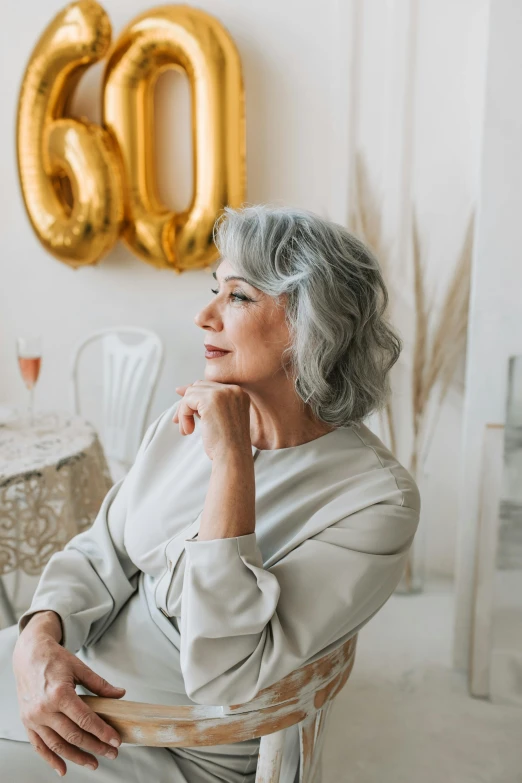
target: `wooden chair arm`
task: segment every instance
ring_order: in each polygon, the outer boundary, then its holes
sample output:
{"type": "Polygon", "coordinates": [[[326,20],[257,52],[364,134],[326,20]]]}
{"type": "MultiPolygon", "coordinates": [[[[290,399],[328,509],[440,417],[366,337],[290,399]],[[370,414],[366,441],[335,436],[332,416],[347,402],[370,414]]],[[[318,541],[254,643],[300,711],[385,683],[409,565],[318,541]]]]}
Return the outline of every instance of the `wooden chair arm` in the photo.
{"type": "Polygon", "coordinates": [[[250,713],[243,713],[236,715],[224,715],[220,707],[199,707],[185,706],[173,707],[90,696],[80,696],[101,717],[118,731],[123,742],[140,745],[166,747],[187,747],[234,743],[258,737],[280,730],[303,720],[307,713],[305,705],[289,703],[250,713]]]}
{"type": "Polygon", "coordinates": [[[234,743],[277,732],[303,721],[333,699],[345,683],[354,665],[357,636],[354,636],[334,651],[288,675],[273,685],[261,690],[254,699],[247,703],[225,707],[200,705],[192,706],[169,706],[90,696],[81,696],[83,701],[119,732],[123,742],[149,746],[174,747],[187,747],[234,743]]]}

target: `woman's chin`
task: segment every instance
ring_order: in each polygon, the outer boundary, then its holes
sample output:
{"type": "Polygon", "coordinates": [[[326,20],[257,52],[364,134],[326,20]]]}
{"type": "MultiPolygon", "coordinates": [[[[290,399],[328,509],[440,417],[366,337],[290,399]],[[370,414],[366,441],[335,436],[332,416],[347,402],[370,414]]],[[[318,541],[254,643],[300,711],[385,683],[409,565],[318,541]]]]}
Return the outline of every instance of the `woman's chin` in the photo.
{"type": "Polygon", "coordinates": [[[221,368],[212,365],[212,363],[207,363],[204,374],[204,380],[227,384],[239,384],[240,382],[236,373],[235,373],[229,369],[221,368]]]}

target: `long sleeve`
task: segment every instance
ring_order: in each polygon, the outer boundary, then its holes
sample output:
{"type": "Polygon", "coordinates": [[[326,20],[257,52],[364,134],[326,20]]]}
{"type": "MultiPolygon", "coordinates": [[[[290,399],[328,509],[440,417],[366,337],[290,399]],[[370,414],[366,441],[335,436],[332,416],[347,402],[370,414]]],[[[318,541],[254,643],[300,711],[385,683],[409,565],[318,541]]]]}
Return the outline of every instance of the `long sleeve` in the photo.
{"type": "Polygon", "coordinates": [[[388,600],[400,580],[419,520],[420,499],[417,494],[416,508],[385,503],[375,503],[347,516],[299,545],[269,569],[264,568],[255,533],[223,539],[185,540],[186,562],[183,585],[181,617],[181,667],[188,696],[198,704],[227,705],[251,701],[261,689],[274,683],[318,654],[329,645],[355,634],[388,600]]]}
{"type": "Polygon", "coordinates": [[[62,645],[75,654],[82,646],[91,644],[101,635],[136,589],[138,582],[139,570],[129,558],[124,545],[124,530],[127,511],[127,499],[135,472],[159,424],[167,412],[163,412],[148,428],[143,438],[131,469],[125,477],[113,485],[106,495],[93,524],[88,530],[73,537],[62,550],[53,554],[42,573],[30,607],[20,618],[18,624],[20,634],[34,612],[53,609],[61,618],[63,632],[62,645]]]}

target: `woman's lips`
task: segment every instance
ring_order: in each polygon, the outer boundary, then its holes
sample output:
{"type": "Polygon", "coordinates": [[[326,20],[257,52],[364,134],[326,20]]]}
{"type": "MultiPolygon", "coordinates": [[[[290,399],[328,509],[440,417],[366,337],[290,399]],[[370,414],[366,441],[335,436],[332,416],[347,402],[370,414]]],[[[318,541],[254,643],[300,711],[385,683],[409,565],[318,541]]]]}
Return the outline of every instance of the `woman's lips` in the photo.
{"type": "Polygon", "coordinates": [[[219,358],[227,354],[230,351],[226,351],[209,346],[210,347],[205,347],[205,358],[210,359],[219,358]]]}

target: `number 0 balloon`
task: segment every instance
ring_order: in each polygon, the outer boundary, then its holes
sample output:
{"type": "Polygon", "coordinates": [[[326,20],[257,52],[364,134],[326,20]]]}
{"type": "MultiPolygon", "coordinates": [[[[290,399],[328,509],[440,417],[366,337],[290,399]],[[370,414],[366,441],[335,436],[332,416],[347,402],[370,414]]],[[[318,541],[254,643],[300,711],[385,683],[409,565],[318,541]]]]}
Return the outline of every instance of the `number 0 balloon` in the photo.
{"type": "Polygon", "coordinates": [[[108,60],[104,81],[104,124],[114,135],[122,152],[127,186],[125,193],[126,227],[122,235],[130,248],[144,260],[157,266],[174,266],[180,269],[203,266],[215,260],[217,255],[212,236],[212,227],[224,205],[241,206],[245,189],[244,174],[245,164],[243,87],[239,57],[230,36],[214,18],[198,9],[187,6],[168,5],[146,12],[135,19],[121,34],[108,60]],[[194,191],[190,207],[185,214],[176,215],[160,203],[155,180],[155,154],[153,146],[154,88],[156,79],[163,70],[174,67],[186,71],[190,83],[192,103],[193,175],[194,191]]]}

